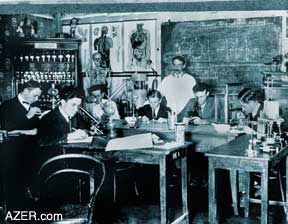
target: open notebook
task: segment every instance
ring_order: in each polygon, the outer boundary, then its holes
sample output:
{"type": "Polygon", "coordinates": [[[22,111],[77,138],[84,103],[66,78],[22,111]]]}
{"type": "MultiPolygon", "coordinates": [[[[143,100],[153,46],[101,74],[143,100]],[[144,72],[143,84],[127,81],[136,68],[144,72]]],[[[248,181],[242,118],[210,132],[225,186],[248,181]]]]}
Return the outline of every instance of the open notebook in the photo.
{"type": "Polygon", "coordinates": [[[147,148],[151,148],[153,147],[152,134],[150,133],[146,133],[148,134],[141,134],[125,137],[113,139],[109,141],[106,147],[105,151],[122,150],[132,149],[147,148]]]}
{"type": "Polygon", "coordinates": [[[69,140],[66,142],[71,144],[72,143],[92,143],[93,137],[94,136],[88,136],[87,138],[81,139],[69,140]]]}

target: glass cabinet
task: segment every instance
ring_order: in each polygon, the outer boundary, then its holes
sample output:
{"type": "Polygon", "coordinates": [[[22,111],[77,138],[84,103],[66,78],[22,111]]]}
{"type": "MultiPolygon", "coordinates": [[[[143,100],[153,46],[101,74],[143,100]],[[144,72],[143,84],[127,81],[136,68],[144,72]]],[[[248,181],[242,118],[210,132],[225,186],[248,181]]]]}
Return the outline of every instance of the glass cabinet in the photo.
{"type": "Polygon", "coordinates": [[[21,89],[21,85],[30,80],[34,80],[40,83],[42,91],[42,94],[39,100],[40,106],[49,108],[52,107],[59,97],[58,95],[58,91],[65,86],[79,86],[79,68],[78,64],[80,40],[76,39],[64,39],[55,38],[51,39],[25,40],[16,47],[19,48],[14,56],[14,61],[13,66],[15,81],[15,95],[21,89]]]}

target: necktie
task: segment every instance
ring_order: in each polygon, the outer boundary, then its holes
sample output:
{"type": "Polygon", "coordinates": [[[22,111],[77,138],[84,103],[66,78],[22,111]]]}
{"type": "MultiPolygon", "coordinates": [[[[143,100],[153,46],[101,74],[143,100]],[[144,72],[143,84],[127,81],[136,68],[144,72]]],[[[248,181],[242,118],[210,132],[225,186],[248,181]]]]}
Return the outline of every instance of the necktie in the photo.
{"type": "Polygon", "coordinates": [[[155,109],[152,109],[152,119],[156,119],[156,116],[155,109]]]}
{"type": "Polygon", "coordinates": [[[69,119],[68,124],[69,122],[69,132],[72,132],[72,123],[70,117],[68,117],[69,119]]]}

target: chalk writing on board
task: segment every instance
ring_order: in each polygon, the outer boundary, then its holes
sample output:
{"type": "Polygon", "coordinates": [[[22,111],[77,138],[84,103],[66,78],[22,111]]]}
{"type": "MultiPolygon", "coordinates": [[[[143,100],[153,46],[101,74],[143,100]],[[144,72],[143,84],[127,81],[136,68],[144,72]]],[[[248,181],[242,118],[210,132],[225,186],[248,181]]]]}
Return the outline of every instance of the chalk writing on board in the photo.
{"type": "Polygon", "coordinates": [[[187,61],[187,70],[197,78],[215,84],[213,85],[225,84],[225,82],[262,82],[262,73],[265,62],[270,62],[274,56],[278,55],[281,51],[281,46],[280,44],[282,28],[282,17],[262,17],[260,18],[249,18],[201,21],[179,22],[170,22],[162,24],[162,72],[163,76],[170,74],[171,59],[176,55],[183,55],[187,61]]]}

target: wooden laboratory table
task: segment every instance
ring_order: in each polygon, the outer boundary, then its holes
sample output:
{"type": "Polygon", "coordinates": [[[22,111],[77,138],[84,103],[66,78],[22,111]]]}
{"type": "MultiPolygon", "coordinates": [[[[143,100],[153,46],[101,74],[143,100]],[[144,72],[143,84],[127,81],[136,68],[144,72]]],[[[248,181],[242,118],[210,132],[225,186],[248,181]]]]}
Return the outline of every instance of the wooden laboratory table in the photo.
{"type": "MultiPolygon", "coordinates": [[[[168,220],[167,215],[167,206],[166,199],[167,187],[166,185],[168,165],[166,158],[181,159],[181,177],[182,199],[182,215],[171,223],[189,223],[187,191],[187,148],[195,149],[192,145],[196,146],[196,151],[201,152],[206,152],[215,147],[227,143],[237,136],[234,134],[220,134],[215,131],[212,125],[202,125],[200,126],[187,126],[185,130],[185,139],[186,143],[184,145],[170,148],[157,148],[139,149],[115,151],[105,151],[105,147],[107,142],[104,138],[98,137],[94,138],[92,144],[84,143],[64,144],[64,150],[68,151],[71,149],[79,149],[91,154],[91,153],[96,157],[105,160],[117,162],[123,162],[158,165],[159,167],[160,178],[159,182],[160,186],[160,200],[161,224],[166,224],[168,220]]],[[[122,137],[149,132],[157,134],[160,138],[169,141],[176,139],[175,132],[168,130],[167,124],[162,124],[157,122],[143,123],[137,128],[131,128],[122,120],[114,121],[114,126],[117,137],[122,137]]]]}
{"type": "MultiPolygon", "coordinates": [[[[231,133],[220,133],[216,132],[216,131],[212,125],[189,125],[185,127],[185,141],[196,143],[195,148],[196,152],[206,152],[218,146],[226,143],[234,139],[239,134],[231,133]]],[[[137,133],[144,133],[151,132],[157,134],[160,138],[168,140],[175,140],[176,137],[174,132],[168,129],[167,123],[160,123],[156,122],[142,123],[137,129],[131,128],[127,125],[121,120],[117,120],[115,123],[115,128],[117,132],[118,136],[125,136],[137,133]]]]}
{"type": "MultiPolygon", "coordinates": [[[[276,165],[281,159],[286,159],[286,175],[288,170],[288,160],[287,156],[288,152],[288,147],[284,148],[275,155],[270,155],[267,153],[259,152],[256,156],[248,157],[246,153],[250,136],[246,135],[243,135],[228,143],[211,150],[207,153],[209,164],[209,183],[208,187],[209,193],[209,223],[217,223],[217,207],[216,194],[215,169],[225,169],[230,170],[230,174],[240,170],[244,171],[248,183],[246,186],[246,192],[249,192],[250,178],[250,172],[256,172],[261,173],[261,224],[267,224],[268,220],[268,206],[269,202],[268,197],[268,180],[270,168],[276,165]]],[[[249,202],[255,202],[255,199],[250,199],[249,193],[246,193],[245,204],[245,217],[249,217],[249,202]]],[[[236,181],[234,182],[234,192],[232,189],[232,197],[234,206],[237,192],[235,189],[236,181]]],[[[288,181],[286,178],[286,202],[288,198],[288,181]]],[[[288,208],[288,203],[283,203],[287,210],[288,208]]]]}
{"type": "Polygon", "coordinates": [[[80,143],[68,144],[64,145],[64,149],[68,150],[72,148],[81,150],[103,160],[107,160],[117,162],[125,162],[143,164],[149,164],[158,165],[159,167],[160,181],[159,179],[160,195],[160,210],[161,224],[165,224],[168,222],[167,191],[167,164],[168,166],[167,160],[170,155],[174,159],[181,158],[181,178],[182,200],[182,215],[172,222],[170,223],[189,223],[189,217],[187,197],[187,149],[192,143],[187,142],[187,143],[180,145],[179,144],[169,148],[162,147],[153,148],[135,149],[131,150],[109,151],[105,151],[104,142],[102,142],[101,138],[95,138],[92,143],[80,143]]]}

